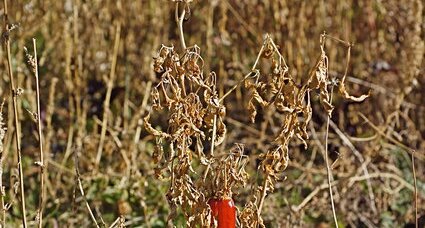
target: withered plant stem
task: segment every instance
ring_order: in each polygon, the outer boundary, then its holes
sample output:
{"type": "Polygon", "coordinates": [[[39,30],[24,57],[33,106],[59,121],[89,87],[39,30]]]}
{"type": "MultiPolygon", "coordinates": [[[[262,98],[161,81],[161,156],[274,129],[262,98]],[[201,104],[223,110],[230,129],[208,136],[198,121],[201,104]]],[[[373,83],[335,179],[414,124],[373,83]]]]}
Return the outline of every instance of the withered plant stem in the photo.
{"type": "MultiPolygon", "coordinates": [[[[328,183],[329,189],[330,199],[335,226],[337,228],[339,227],[338,224],[334,202],[332,187],[331,183],[332,181],[332,172],[329,164],[328,149],[328,142],[329,130],[331,114],[327,115],[326,129],[325,136],[325,154],[324,154],[327,171],[328,183]]],[[[332,104],[332,100],[333,96],[334,85],[332,85],[330,93],[329,104],[332,104]]]]}
{"type": "Polygon", "coordinates": [[[38,214],[39,221],[38,226],[40,228],[42,227],[43,209],[44,198],[45,194],[44,173],[44,159],[43,142],[42,125],[41,121],[40,100],[39,79],[38,68],[37,51],[36,44],[36,40],[37,39],[33,38],[34,61],[34,71],[36,82],[36,91],[37,113],[38,134],[39,140],[39,145],[40,163],[38,164],[40,168],[40,190],[38,214]]]}
{"type": "MultiPolygon", "coordinates": [[[[369,175],[357,176],[348,177],[348,187],[350,187],[356,182],[365,181],[363,180],[378,178],[382,178],[394,180],[398,182],[401,186],[406,188],[411,191],[414,191],[414,186],[413,186],[402,178],[403,177],[398,176],[393,173],[387,173],[379,171],[377,172],[367,174],[369,175]]],[[[303,208],[322,190],[330,188],[328,183],[324,183],[324,184],[317,186],[309,195],[305,197],[301,203],[297,205],[293,205],[291,208],[294,212],[298,212],[303,208]]],[[[347,182],[345,181],[339,180],[335,180],[333,181],[332,182],[332,186],[340,185],[342,184],[346,184],[347,182]]]]}
{"type": "Polygon", "coordinates": [[[344,44],[347,48],[351,48],[352,44],[349,42],[343,40],[339,38],[331,36],[325,33],[323,35],[324,37],[329,38],[340,43],[344,44]]]}
{"type": "Polygon", "coordinates": [[[263,205],[264,205],[265,198],[267,194],[268,182],[269,175],[268,173],[264,181],[261,197],[258,207],[258,217],[260,217],[263,205]]]}
{"type": "MultiPolygon", "coordinates": [[[[361,163],[361,167],[365,176],[369,175],[366,162],[363,156],[355,147],[348,138],[338,127],[331,119],[330,121],[330,125],[337,134],[341,139],[343,143],[344,144],[349,148],[351,149],[355,156],[359,161],[361,163]]],[[[370,179],[366,179],[366,182],[368,190],[370,200],[370,204],[371,208],[374,213],[377,213],[376,205],[375,201],[375,197],[370,179]]]]}
{"type": "Polygon", "coordinates": [[[240,86],[244,81],[251,77],[259,77],[259,72],[256,68],[258,64],[262,54],[264,50],[265,42],[264,42],[262,46],[252,67],[250,72],[247,74],[230,89],[219,99],[219,103],[222,103],[224,99],[240,86]],[[253,75],[251,74],[256,73],[253,75]]]}
{"type": "Polygon", "coordinates": [[[249,25],[246,21],[239,13],[230,3],[228,0],[223,0],[227,7],[230,11],[235,17],[238,22],[253,36],[254,36],[256,41],[258,42],[261,40],[258,38],[258,34],[259,34],[254,28],[254,27],[249,25]]]}
{"type": "Polygon", "coordinates": [[[412,151],[411,160],[412,158],[412,168],[414,184],[414,197],[415,215],[415,227],[418,228],[418,202],[417,197],[418,199],[417,186],[416,172],[415,167],[415,159],[414,155],[415,151],[412,151]]]}
{"type": "MultiPolygon", "coordinates": [[[[1,227],[5,227],[6,212],[5,203],[4,196],[5,198],[5,193],[3,183],[3,178],[2,180],[3,174],[3,164],[5,156],[3,142],[0,142],[1,147],[0,148],[0,193],[1,219],[1,227]]],[[[3,109],[5,100],[3,98],[3,101],[0,107],[0,114],[2,117],[3,113],[3,109]]],[[[0,127],[4,128],[3,127],[3,125],[0,125],[0,127]]],[[[3,140],[3,138],[0,138],[0,140],[3,140]]]]}
{"type": "Polygon", "coordinates": [[[22,224],[24,228],[28,227],[27,226],[25,199],[24,184],[22,164],[21,147],[21,139],[19,123],[19,118],[17,104],[17,95],[18,97],[17,91],[15,87],[12,66],[9,34],[10,30],[8,18],[7,1],[8,0],[4,0],[4,31],[5,39],[4,39],[6,50],[7,58],[8,72],[10,83],[10,88],[12,95],[12,100],[14,112],[15,137],[16,139],[16,151],[18,159],[18,173],[20,185],[21,200],[22,220],[22,224]]]}
{"type": "Polygon", "coordinates": [[[97,228],[99,228],[100,227],[92,211],[85,195],[81,180],[81,176],[79,170],[78,155],[78,151],[74,150],[74,154],[75,172],[76,176],[75,176],[78,186],[79,189],[85,203],[90,216],[94,223],[97,228]]]}
{"type": "Polygon", "coordinates": [[[224,99],[240,86],[244,81],[251,77],[255,77],[259,74],[258,71],[259,70],[254,70],[247,74],[240,80],[230,89],[219,99],[219,103],[222,103],[224,99]],[[251,75],[255,72],[254,76],[251,75]]]}
{"type": "Polygon", "coordinates": [[[420,153],[413,153],[415,150],[405,145],[399,141],[390,136],[384,132],[377,126],[368,119],[363,113],[359,112],[359,116],[368,124],[380,135],[385,138],[389,141],[393,143],[406,151],[417,159],[418,159],[421,161],[425,161],[425,156],[420,153]]]}
{"type": "Polygon", "coordinates": [[[3,158],[4,153],[2,152],[1,151],[0,160],[0,197],[1,215],[1,227],[5,227],[6,210],[5,205],[5,199],[4,201],[5,194],[2,177],[3,175],[3,166],[4,156],[3,158]]]}
{"type": "Polygon", "coordinates": [[[183,25],[184,19],[186,12],[185,8],[184,6],[182,12],[179,17],[179,2],[176,3],[175,15],[175,19],[178,26],[179,31],[179,35],[181,43],[183,50],[184,51],[186,50],[186,46],[183,29],[183,25]]]}
{"type": "Polygon", "coordinates": [[[110,100],[115,79],[115,71],[116,69],[118,52],[120,40],[120,36],[121,26],[119,22],[116,28],[115,39],[112,58],[111,65],[110,75],[107,82],[107,89],[106,96],[104,102],[104,106],[102,120],[102,126],[99,144],[97,152],[95,167],[96,167],[96,171],[99,167],[99,164],[101,159],[103,150],[103,146],[106,134],[107,128],[107,124],[110,102],[110,100]]]}

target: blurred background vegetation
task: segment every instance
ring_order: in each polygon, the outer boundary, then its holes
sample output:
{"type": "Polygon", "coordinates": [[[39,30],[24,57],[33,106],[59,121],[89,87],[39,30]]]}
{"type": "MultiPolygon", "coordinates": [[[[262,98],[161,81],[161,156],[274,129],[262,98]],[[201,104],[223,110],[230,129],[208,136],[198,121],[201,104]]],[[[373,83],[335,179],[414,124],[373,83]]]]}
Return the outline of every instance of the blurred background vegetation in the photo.
{"type": "MultiPolygon", "coordinates": [[[[177,27],[174,18],[175,2],[162,0],[142,0],[136,1],[114,0],[65,0],[61,1],[29,0],[9,1],[9,21],[19,27],[10,33],[15,84],[25,92],[18,99],[22,137],[23,165],[27,211],[31,227],[35,224],[39,194],[38,154],[37,127],[27,110],[36,110],[34,79],[26,63],[24,47],[32,51],[32,37],[37,39],[41,94],[41,117],[44,127],[47,175],[44,220],[46,227],[88,227],[93,225],[76,181],[75,160],[76,154],[83,188],[97,221],[108,226],[121,216],[126,226],[165,227],[169,209],[166,198],[167,182],[155,179],[152,157],[154,139],[143,129],[143,118],[149,109],[149,97],[152,84],[160,77],[153,72],[153,59],[162,44],[173,45],[180,51],[177,27]],[[115,81],[109,79],[117,23],[121,23],[121,42],[118,50],[115,81]],[[102,121],[106,117],[107,127],[100,163],[96,164],[102,121]],[[112,83],[109,109],[104,109],[104,101],[107,96],[107,83],[112,83]]],[[[371,91],[371,96],[363,103],[354,103],[335,97],[335,108],[329,135],[329,150],[333,165],[333,174],[338,183],[334,189],[336,208],[340,227],[408,227],[414,224],[414,211],[412,163],[409,151],[416,150],[416,167],[418,194],[419,216],[424,220],[425,178],[424,160],[425,142],[425,66],[424,62],[425,14],[423,0],[400,1],[340,0],[321,1],[267,0],[223,0],[194,1],[190,5],[190,15],[183,24],[187,46],[198,45],[205,62],[204,72],[216,71],[221,96],[251,69],[266,32],[272,36],[286,60],[292,76],[299,81],[305,80],[320,54],[319,37],[324,30],[328,34],[353,43],[351,62],[347,83],[352,94],[359,95],[371,91]],[[372,187],[376,208],[370,208],[370,194],[366,178],[372,187]],[[372,176],[364,178],[362,170],[364,164],[372,176]]],[[[316,128],[306,151],[299,141],[290,146],[290,167],[281,175],[287,179],[278,183],[274,193],[266,198],[262,214],[267,227],[330,227],[333,221],[326,188],[326,169],[320,149],[325,130],[325,117],[314,113],[312,127],[316,128]],[[306,204],[298,208],[307,199],[306,204]]],[[[16,227],[20,222],[21,213],[16,192],[17,174],[13,118],[5,51],[1,49],[0,62],[2,77],[0,93],[5,102],[3,113],[7,128],[3,149],[2,177],[7,205],[6,220],[8,227],[16,227]]],[[[246,91],[241,87],[226,100],[228,133],[223,148],[229,148],[235,143],[243,143],[250,158],[248,171],[255,176],[258,150],[271,141],[261,130],[261,125],[250,124],[246,110],[246,91]]],[[[326,49],[330,60],[329,73],[335,77],[342,76],[345,68],[345,49],[330,42],[326,49]]],[[[242,209],[250,188],[240,189],[235,201],[237,206],[242,209]]],[[[160,127],[165,120],[158,116],[152,118],[160,127]]],[[[182,227],[184,217],[174,223],[182,227]]],[[[320,112],[321,106],[312,107],[320,112]]]]}

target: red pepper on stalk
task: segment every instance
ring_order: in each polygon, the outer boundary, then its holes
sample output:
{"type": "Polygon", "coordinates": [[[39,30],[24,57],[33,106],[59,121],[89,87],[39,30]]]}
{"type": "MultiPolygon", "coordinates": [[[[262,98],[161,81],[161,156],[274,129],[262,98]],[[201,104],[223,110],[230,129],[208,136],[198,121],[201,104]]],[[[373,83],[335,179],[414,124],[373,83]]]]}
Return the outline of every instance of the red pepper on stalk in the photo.
{"type": "MultiPolygon", "coordinates": [[[[218,221],[218,228],[235,228],[236,226],[236,209],[235,205],[233,201],[230,197],[226,197],[222,199],[211,199],[207,202],[211,207],[213,219],[218,221]]],[[[211,223],[214,224],[214,221],[211,223]]]]}

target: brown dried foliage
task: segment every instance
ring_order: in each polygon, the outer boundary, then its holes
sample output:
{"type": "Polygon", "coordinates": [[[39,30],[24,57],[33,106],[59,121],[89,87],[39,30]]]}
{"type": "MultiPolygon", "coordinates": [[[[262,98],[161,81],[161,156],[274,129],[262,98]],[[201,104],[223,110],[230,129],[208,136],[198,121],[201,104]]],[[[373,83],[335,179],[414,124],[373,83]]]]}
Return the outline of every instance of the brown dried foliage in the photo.
{"type": "MultiPolygon", "coordinates": [[[[323,108],[330,117],[333,109],[330,99],[330,93],[327,87],[335,83],[335,79],[330,78],[328,72],[328,67],[329,61],[325,51],[325,43],[326,33],[322,34],[320,43],[321,53],[319,60],[310,72],[309,79],[303,84],[297,85],[294,79],[288,73],[289,70],[285,60],[274,42],[267,34],[259,55],[271,62],[271,66],[270,73],[264,75],[260,73],[257,77],[255,82],[247,81],[244,86],[250,90],[250,99],[248,103],[248,109],[251,121],[254,122],[257,111],[257,107],[265,110],[271,113],[278,113],[280,120],[281,126],[272,143],[266,151],[263,152],[258,156],[261,161],[259,169],[264,173],[265,179],[264,184],[260,186],[254,192],[254,200],[245,205],[240,217],[243,225],[247,227],[255,227],[259,226],[264,227],[263,220],[260,216],[261,209],[265,196],[274,191],[274,186],[279,179],[279,175],[287,168],[289,161],[289,146],[290,142],[295,135],[304,145],[307,150],[307,141],[309,137],[307,131],[307,127],[312,117],[312,111],[310,97],[310,90],[319,90],[319,98],[323,108]]],[[[346,92],[344,83],[345,78],[345,74],[340,84],[340,92],[343,97],[359,102],[364,100],[369,95],[364,95],[358,98],[353,97],[346,92]]],[[[348,64],[350,53],[348,48],[347,61],[348,64]]]]}
{"type": "MultiPolygon", "coordinates": [[[[10,40],[12,64],[16,79],[20,128],[22,135],[22,159],[28,220],[36,219],[39,182],[36,127],[34,111],[36,106],[32,63],[26,63],[24,47],[32,38],[36,38],[39,50],[41,119],[44,123],[46,191],[43,226],[87,227],[94,224],[84,201],[88,203],[98,224],[137,226],[163,226],[169,211],[165,194],[174,171],[170,165],[171,148],[184,159],[174,158],[175,168],[181,160],[186,164],[175,171],[183,174],[174,193],[186,206],[193,202],[195,210],[177,205],[175,225],[182,226],[182,209],[187,214],[186,218],[208,216],[208,208],[201,198],[220,197],[230,193],[240,209],[239,222],[246,227],[258,224],[275,227],[314,226],[310,223],[326,224],[331,220],[329,211],[322,208],[328,204],[326,176],[319,153],[325,128],[323,124],[331,110],[333,124],[329,132],[329,156],[338,193],[335,200],[340,223],[354,227],[369,224],[377,226],[403,226],[413,220],[413,209],[409,197],[413,190],[409,164],[404,152],[414,150],[418,188],[419,218],[424,208],[423,202],[425,114],[423,100],[425,89],[424,9],[422,0],[404,1],[335,0],[327,1],[281,1],[273,0],[253,1],[174,1],[91,1],[71,0],[59,1],[8,1],[9,30],[4,32],[2,41],[10,40]],[[161,87],[156,87],[166,69],[156,74],[152,67],[152,59],[161,43],[179,43],[178,29],[173,22],[177,2],[181,13],[185,9],[184,30],[188,43],[201,45],[205,62],[193,56],[204,79],[190,76],[199,83],[189,82],[185,67],[185,90],[175,69],[166,75],[165,91],[174,107],[165,107],[166,99],[161,87]],[[272,33],[275,45],[287,62],[278,63],[281,58],[274,47],[268,47],[257,64],[262,73],[256,69],[246,76],[248,87],[239,86],[248,68],[252,64],[264,33],[272,33]],[[217,141],[225,140],[210,153],[214,115],[219,112],[224,96],[226,116],[215,116],[228,126],[217,130],[217,141]],[[117,54],[115,81],[109,79],[116,24],[122,24],[121,39],[117,54]],[[211,90],[198,85],[202,80],[207,87],[214,86],[220,104],[206,102],[202,91],[211,90]],[[80,178],[85,197],[77,192],[73,154],[79,153],[80,178]],[[331,38],[326,35],[326,48],[320,49],[318,39],[323,31],[353,42],[329,42],[331,38]],[[152,111],[148,122],[142,120],[150,109],[151,89],[159,99],[162,110],[152,111]],[[361,95],[369,90],[374,94],[364,102],[353,102],[345,92],[361,95]],[[94,166],[103,126],[105,130],[103,151],[98,167],[94,166]],[[344,99],[337,95],[331,104],[327,99],[335,85],[344,99]],[[106,87],[112,88],[109,108],[104,108],[106,87]],[[281,78],[272,76],[274,69],[288,81],[279,93],[281,78]],[[195,110],[206,110],[202,115],[210,115],[209,120],[198,120],[195,110]],[[193,111],[178,113],[176,105],[193,107],[193,111]],[[178,101],[172,90],[178,82],[181,93],[178,101]],[[309,122],[307,132],[314,141],[307,141],[302,126],[309,122]],[[235,161],[251,175],[251,179],[239,172],[235,161]],[[229,149],[236,142],[244,143],[244,156],[239,151],[242,146],[229,149]],[[247,107],[250,101],[249,113],[256,113],[254,123],[250,123],[247,107]],[[175,123],[171,129],[168,119],[184,124],[181,131],[175,123]],[[188,143],[191,134],[192,144],[185,149],[175,141],[188,143]],[[308,122],[304,117],[310,104],[312,118],[308,122]],[[210,70],[217,72],[216,82],[212,84],[210,70]],[[201,138],[203,150],[197,150],[197,136],[201,138]],[[267,197],[263,207],[259,206],[264,191],[267,197]],[[266,172],[276,175],[279,179],[266,178],[266,172]],[[297,134],[309,145],[307,152],[297,134]],[[283,88],[294,88],[294,94],[284,92],[283,88]],[[285,126],[292,121],[299,126],[285,126]],[[155,174],[167,181],[156,180],[155,174]],[[240,188],[243,178],[247,186],[240,188]],[[364,181],[373,188],[364,188],[364,181]],[[289,147],[284,146],[289,136],[289,147]],[[376,210],[369,203],[376,203],[376,210]],[[270,187],[274,183],[274,195],[270,187]]],[[[3,83],[0,89],[1,96],[6,99],[3,129],[7,126],[3,143],[1,189],[4,205],[1,215],[3,226],[17,227],[21,223],[16,155],[13,148],[15,130],[7,74],[3,74],[3,83]]],[[[0,65],[4,72],[7,68],[6,52],[2,49],[0,65]]],[[[187,51],[178,52],[179,63],[188,62],[187,51]]]]}
{"type": "Polygon", "coordinates": [[[223,121],[226,113],[225,105],[220,104],[216,87],[216,75],[213,71],[207,76],[203,76],[203,60],[200,54],[200,49],[196,45],[188,48],[180,57],[175,51],[173,47],[162,46],[154,60],[154,69],[161,77],[153,89],[151,94],[153,111],[165,110],[167,114],[168,124],[166,131],[153,128],[149,122],[150,114],[144,118],[145,129],[156,137],[156,146],[152,157],[158,165],[155,172],[160,179],[166,179],[170,181],[170,186],[166,196],[172,210],[168,220],[173,219],[176,214],[177,206],[181,208],[186,217],[188,226],[200,225],[202,227],[208,227],[211,223],[210,209],[207,204],[208,199],[212,197],[230,197],[232,193],[231,188],[237,185],[244,184],[247,174],[244,170],[243,148],[239,145],[234,151],[219,159],[205,153],[204,148],[207,143],[211,146],[219,146],[223,141],[226,135],[226,127],[223,121]],[[193,166],[195,162],[200,164],[208,169],[212,167],[212,171],[206,174],[209,180],[207,184],[200,178],[194,180],[193,176],[198,174],[193,166]],[[168,149],[164,149],[164,144],[170,145],[168,149]]]}

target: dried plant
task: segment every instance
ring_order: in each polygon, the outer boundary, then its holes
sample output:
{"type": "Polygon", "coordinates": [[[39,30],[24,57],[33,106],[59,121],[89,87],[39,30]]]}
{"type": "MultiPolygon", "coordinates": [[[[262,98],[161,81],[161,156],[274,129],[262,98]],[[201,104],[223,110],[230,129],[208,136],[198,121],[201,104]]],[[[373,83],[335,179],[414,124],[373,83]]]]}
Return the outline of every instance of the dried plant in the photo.
{"type": "Polygon", "coordinates": [[[3,117],[4,99],[0,107],[0,196],[1,216],[1,227],[5,227],[6,222],[6,218],[5,197],[5,188],[3,184],[3,167],[5,158],[4,153],[4,144],[3,144],[6,133],[7,128],[6,130],[4,119],[3,117]]]}
{"type": "MultiPolygon", "coordinates": [[[[305,149],[307,149],[307,144],[306,140],[308,139],[307,127],[312,116],[312,111],[310,97],[310,90],[319,89],[319,98],[324,109],[328,115],[328,124],[333,110],[332,99],[333,85],[336,82],[330,78],[328,72],[328,67],[329,61],[325,51],[325,38],[328,37],[325,33],[321,37],[320,48],[321,46],[321,54],[318,61],[311,71],[309,78],[303,85],[297,85],[295,81],[289,74],[289,69],[284,58],[270,36],[266,35],[265,40],[257,59],[261,57],[267,59],[271,62],[271,66],[270,73],[264,75],[260,73],[254,82],[247,81],[245,85],[250,91],[250,98],[247,108],[250,113],[250,120],[254,123],[258,107],[272,113],[279,113],[280,122],[281,127],[267,151],[263,152],[259,155],[261,162],[259,167],[264,173],[264,182],[254,193],[255,195],[254,200],[246,204],[241,216],[242,222],[247,228],[251,225],[264,227],[263,220],[260,216],[264,201],[266,195],[274,191],[275,184],[279,179],[279,174],[287,168],[289,161],[289,145],[291,140],[295,136],[303,142],[305,149]],[[327,90],[331,84],[331,91],[327,90]]],[[[344,83],[347,72],[347,69],[340,84],[340,92],[345,98],[359,102],[364,100],[369,95],[364,95],[358,98],[349,95],[346,90],[344,83]]],[[[334,212],[335,225],[338,226],[332,195],[331,184],[332,176],[330,172],[330,167],[328,163],[327,146],[327,135],[326,138],[326,149],[325,158],[327,166],[330,192],[332,208],[334,212]]],[[[350,46],[349,44],[347,58],[347,68],[350,60],[350,46]]]]}
{"type": "Polygon", "coordinates": [[[17,164],[18,168],[19,182],[19,187],[21,204],[22,218],[22,224],[24,228],[28,227],[27,226],[26,210],[25,201],[24,181],[22,164],[21,141],[21,137],[19,124],[18,103],[18,96],[22,93],[22,89],[16,88],[13,75],[10,45],[10,32],[16,27],[10,24],[9,25],[8,14],[7,0],[4,0],[4,29],[2,35],[7,56],[8,73],[10,82],[10,91],[12,95],[13,108],[14,112],[14,120],[16,148],[16,152],[18,159],[17,164]]]}
{"type": "Polygon", "coordinates": [[[34,163],[40,167],[40,190],[39,203],[37,213],[38,227],[41,228],[43,225],[43,210],[45,194],[45,173],[44,158],[42,125],[41,120],[40,95],[39,80],[39,76],[37,56],[36,39],[33,38],[33,43],[34,57],[28,53],[26,48],[24,48],[26,54],[27,62],[31,70],[35,77],[36,87],[36,108],[37,112],[33,113],[29,111],[33,116],[34,120],[37,124],[37,128],[39,145],[39,154],[40,160],[34,163]]]}
{"type": "Polygon", "coordinates": [[[223,142],[226,132],[226,127],[223,122],[225,107],[219,103],[216,88],[216,75],[212,72],[207,76],[203,76],[203,60],[201,56],[199,47],[195,46],[186,49],[185,53],[181,57],[176,53],[173,47],[162,46],[154,62],[155,71],[161,75],[160,80],[153,89],[151,94],[153,106],[153,110],[166,110],[168,114],[168,126],[166,131],[154,129],[149,123],[150,113],[145,119],[145,128],[156,137],[156,145],[153,158],[159,165],[155,172],[161,178],[166,177],[171,178],[170,185],[167,195],[168,201],[172,209],[170,220],[175,215],[177,206],[181,206],[183,212],[187,218],[187,225],[199,224],[207,227],[210,223],[205,219],[209,216],[207,212],[206,196],[195,185],[191,177],[195,172],[193,166],[194,158],[203,165],[209,166],[214,147],[219,145],[223,142]],[[206,155],[204,151],[204,145],[210,142],[211,153],[206,155]],[[164,151],[164,143],[169,144],[169,151],[164,151]]]}
{"type": "Polygon", "coordinates": [[[417,209],[417,226],[422,227],[424,204],[424,162],[425,109],[422,105],[425,63],[423,1],[356,1],[340,0],[318,1],[196,1],[192,0],[148,1],[39,1],[6,1],[8,8],[1,9],[8,28],[2,32],[1,42],[10,46],[3,48],[0,66],[4,73],[0,94],[6,100],[3,113],[5,134],[2,142],[1,169],[2,210],[0,215],[2,228],[22,226],[25,212],[27,226],[76,227],[100,226],[105,227],[159,227],[170,226],[219,226],[215,202],[232,202],[231,215],[237,210],[237,227],[304,227],[337,225],[355,227],[398,227],[414,225],[417,209]],[[37,39],[37,56],[23,47],[31,47],[33,38],[37,39]],[[35,71],[40,74],[38,82],[33,78],[35,71]],[[15,89],[5,88],[13,83],[15,89]],[[369,93],[374,94],[361,103],[369,93]]]}

